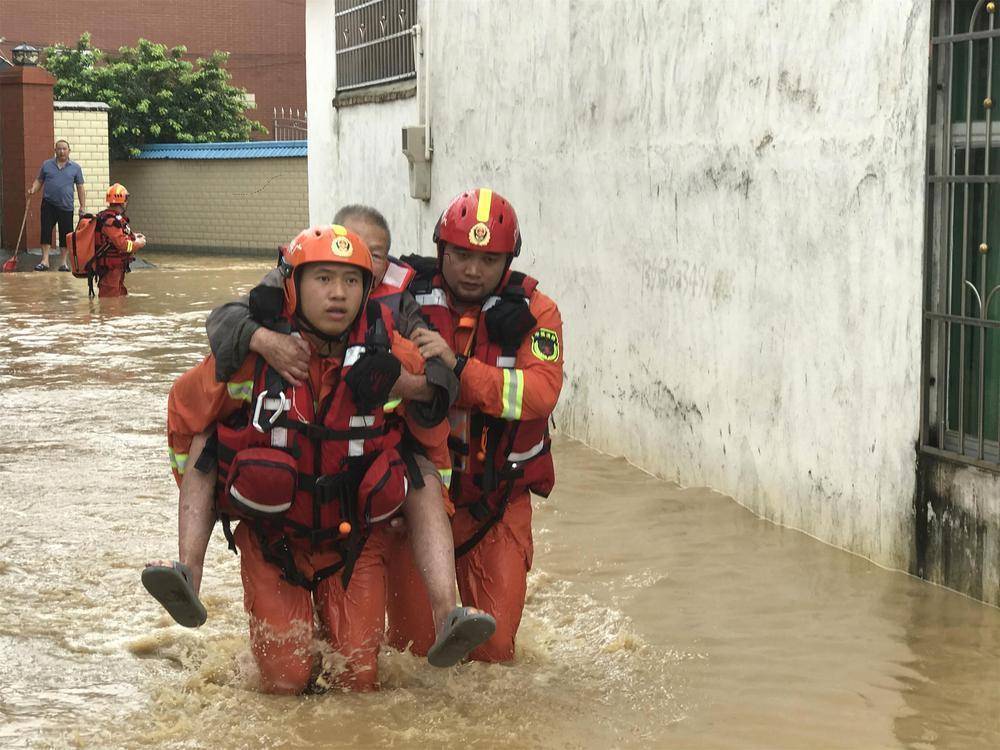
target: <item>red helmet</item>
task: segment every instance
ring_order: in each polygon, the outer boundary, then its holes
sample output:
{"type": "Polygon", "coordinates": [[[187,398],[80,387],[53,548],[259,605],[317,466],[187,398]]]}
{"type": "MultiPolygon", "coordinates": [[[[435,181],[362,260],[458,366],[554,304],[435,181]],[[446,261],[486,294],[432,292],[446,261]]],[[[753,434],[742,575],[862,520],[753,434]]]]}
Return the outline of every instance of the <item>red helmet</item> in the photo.
{"type": "Polygon", "coordinates": [[[114,183],[107,189],[105,201],[108,205],[115,204],[123,204],[127,201],[129,194],[125,186],[119,183],[114,183]]]}
{"type": "Polygon", "coordinates": [[[481,188],[464,192],[453,200],[442,214],[435,227],[433,238],[440,250],[446,242],[469,250],[517,256],[520,252],[521,238],[516,214],[510,203],[503,197],[489,189],[481,188]]]}
{"type": "Polygon", "coordinates": [[[284,287],[288,312],[294,314],[298,308],[296,270],[309,263],[320,262],[338,263],[356,267],[361,270],[363,278],[363,307],[372,286],[373,272],[371,255],[366,245],[359,236],[340,225],[325,225],[311,227],[301,232],[286,246],[282,246],[279,265],[285,278],[284,287]]]}

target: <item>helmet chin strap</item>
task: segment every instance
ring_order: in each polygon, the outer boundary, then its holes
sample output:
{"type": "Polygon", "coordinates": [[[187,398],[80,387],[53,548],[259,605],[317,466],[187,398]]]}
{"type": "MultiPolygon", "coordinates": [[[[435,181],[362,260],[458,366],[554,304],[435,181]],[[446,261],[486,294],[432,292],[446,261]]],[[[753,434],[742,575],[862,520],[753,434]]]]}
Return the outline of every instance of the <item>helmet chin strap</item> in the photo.
{"type": "Polygon", "coordinates": [[[351,332],[360,317],[365,310],[370,297],[372,280],[368,278],[361,304],[355,317],[340,335],[331,335],[319,330],[305,315],[301,309],[301,300],[298,304],[298,308],[294,314],[294,318],[298,322],[300,329],[324,342],[330,346],[347,343],[351,332]]]}
{"type": "Polygon", "coordinates": [[[315,327],[301,311],[295,314],[296,321],[298,322],[300,329],[313,336],[330,345],[346,343],[349,337],[350,332],[357,318],[340,334],[335,336],[327,334],[315,327]]]}

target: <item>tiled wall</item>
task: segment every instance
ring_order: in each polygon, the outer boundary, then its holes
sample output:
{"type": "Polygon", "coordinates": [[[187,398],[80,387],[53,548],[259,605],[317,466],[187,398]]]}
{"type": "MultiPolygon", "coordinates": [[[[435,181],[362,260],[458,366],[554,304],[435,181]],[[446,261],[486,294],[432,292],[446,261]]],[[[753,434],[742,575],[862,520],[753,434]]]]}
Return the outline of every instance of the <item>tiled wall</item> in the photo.
{"type": "Polygon", "coordinates": [[[274,253],[278,245],[286,243],[299,231],[308,226],[307,160],[303,157],[283,158],[215,159],[186,160],[182,159],[114,161],[111,166],[112,179],[125,185],[130,192],[129,214],[133,228],[147,235],[149,249],[266,255],[274,253]]]}
{"type": "MultiPolygon", "coordinates": [[[[53,116],[55,140],[64,139],[70,143],[71,150],[70,158],[81,166],[84,176],[88,211],[96,212],[105,206],[104,197],[110,183],[109,176],[108,114],[106,110],[69,108],[72,104],[59,102],[53,116]]],[[[78,200],[74,191],[75,211],[79,210],[78,200]]],[[[87,106],[84,102],[81,107],[87,106]]]]}

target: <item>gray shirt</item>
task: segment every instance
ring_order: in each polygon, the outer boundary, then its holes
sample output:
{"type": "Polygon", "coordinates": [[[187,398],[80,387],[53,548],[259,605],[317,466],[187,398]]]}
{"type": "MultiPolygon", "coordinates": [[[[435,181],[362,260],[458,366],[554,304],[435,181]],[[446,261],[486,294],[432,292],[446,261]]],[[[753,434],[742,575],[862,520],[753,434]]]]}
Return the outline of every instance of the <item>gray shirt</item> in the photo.
{"type": "Polygon", "coordinates": [[[56,159],[52,158],[44,161],[39,171],[37,178],[43,185],[43,200],[62,210],[72,211],[74,207],[74,197],[73,192],[75,184],[84,184],[84,179],[81,167],[75,162],[69,159],[61,170],[56,159]]]}

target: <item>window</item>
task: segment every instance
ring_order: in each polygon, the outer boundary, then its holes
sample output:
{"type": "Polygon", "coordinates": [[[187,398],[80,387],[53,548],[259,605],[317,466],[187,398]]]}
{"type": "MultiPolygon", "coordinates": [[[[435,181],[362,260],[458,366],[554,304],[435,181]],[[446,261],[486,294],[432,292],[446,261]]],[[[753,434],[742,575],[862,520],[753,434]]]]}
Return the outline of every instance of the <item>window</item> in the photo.
{"type": "Polygon", "coordinates": [[[991,114],[996,110],[994,91],[1000,81],[1000,25],[996,3],[988,0],[937,0],[933,11],[930,79],[924,291],[923,372],[921,445],[926,451],[995,470],[1000,468],[998,437],[1000,430],[1000,131],[991,114]]]}
{"type": "Polygon", "coordinates": [[[337,93],[345,92],[372,86],[416,77],[411,29],[417,22],[416,0],[335,0],[337,93]]]}

